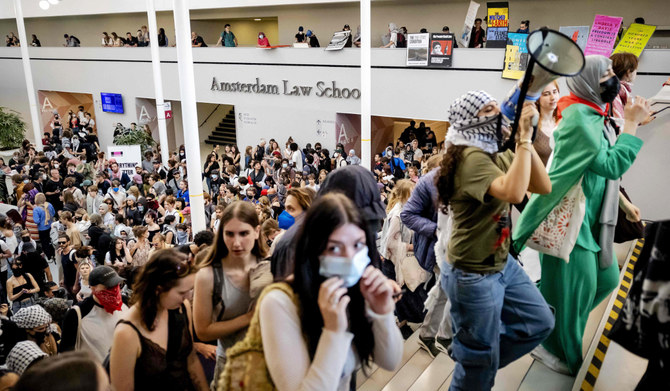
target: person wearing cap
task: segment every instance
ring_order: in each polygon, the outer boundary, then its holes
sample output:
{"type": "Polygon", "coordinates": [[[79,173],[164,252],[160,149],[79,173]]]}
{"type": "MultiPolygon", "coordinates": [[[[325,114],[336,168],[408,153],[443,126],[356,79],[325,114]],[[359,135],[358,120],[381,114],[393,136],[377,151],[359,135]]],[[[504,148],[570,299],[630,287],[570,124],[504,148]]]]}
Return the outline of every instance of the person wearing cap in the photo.
{"type": "MultiPolygon", "coordinates": [[[[345,47],[352,47],[353,45],[353,37],[351,33],[350,33],[344,46],[345,47]]],[[[350,26],[347,24],[345,24],[342,31],[351,31],[350,26]]]]}
{"type": "Polygon", "coordinates": [[[306,34],[306,36],[309,40],[308,42],[310,47],[320,47],[320,45],[318,39],[315,34],[312,30],[308,30],[306,34]]]}
{"type": "MultiPolygon", "coordinates": [[[[26,340],[34,342],[45,354],[52,356],[58,354],[58,345],[52,333],[51,322],[52,324],[52,317],[42,306],[34,305],[29,307],[21,308],[12,318],[17,327],[25,331],[26,340]]],[[[57,325],[56,327],[55,332],[58,333],[57,325]]]]}
{"type": "Polygon", "coordinates": [[[18,374],[20,377],[29,367],[47,356],[33,341],[21,341],[14,346],[7,357],[6,363],[7,367],[10,371],[18,374]]]}
{"type": "Polygon", "coordinates": [[[355,150],[353,149],[351,149],[346,159],[348,165],[359,165],[361,164],[361,160],[357,155],[356,157],[355,150]]]}
{"type": "Polygon", "coordinates": [[[89,274],[89,284],[92,294],[79,303],[75,305],[66,313],[63,325],[61,344],[61,351],[84,350],[89,352],[102,364],[112,344],[114,331],[116,325],[127,308],[122,302],[120,284],[124,281],[111,266],[103,265],[95,268],[89,274]]]}
{"type": "Polygon", "coordinates": [[[300,43],[305,42],[306,38],[306,35],[305,35],[303,26],[299,26],[298,31],[298,32],[295,36],[295,41],[296,43],[300,43]]]}

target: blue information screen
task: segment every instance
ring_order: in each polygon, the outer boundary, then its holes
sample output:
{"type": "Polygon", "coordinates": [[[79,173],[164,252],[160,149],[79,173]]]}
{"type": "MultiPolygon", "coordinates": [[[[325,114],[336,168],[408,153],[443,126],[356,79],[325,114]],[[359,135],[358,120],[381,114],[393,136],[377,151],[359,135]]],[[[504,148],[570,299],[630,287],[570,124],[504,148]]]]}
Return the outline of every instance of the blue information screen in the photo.
{"type": "Polygon", "coordinates": [[[103,112],[124,113],[122,96],[121,94],[107,93],[101,93],[102,107],[103,112]]]}

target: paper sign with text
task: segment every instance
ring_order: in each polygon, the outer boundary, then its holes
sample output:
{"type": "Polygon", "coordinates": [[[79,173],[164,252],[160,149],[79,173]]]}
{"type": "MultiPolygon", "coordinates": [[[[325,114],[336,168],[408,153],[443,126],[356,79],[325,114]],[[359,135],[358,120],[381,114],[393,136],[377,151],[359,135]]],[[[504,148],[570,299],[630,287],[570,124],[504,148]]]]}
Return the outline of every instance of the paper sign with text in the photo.
{"type": "Polygon", "coordinates": [[[631,24],[631,25],[626,32],[614,51],[613,54],[617,53],[626,52],[634,54],[639,57],[656,29],[656,26],[645,25],[641,24],[631,24]]]}
{"type": "Polygon", "coordinates": [[[589,35],[584,53],[586,55],[602,55],[608,57],[611,55],[623,17],[615,17],[603,15],[596,15],[589,35]]]}

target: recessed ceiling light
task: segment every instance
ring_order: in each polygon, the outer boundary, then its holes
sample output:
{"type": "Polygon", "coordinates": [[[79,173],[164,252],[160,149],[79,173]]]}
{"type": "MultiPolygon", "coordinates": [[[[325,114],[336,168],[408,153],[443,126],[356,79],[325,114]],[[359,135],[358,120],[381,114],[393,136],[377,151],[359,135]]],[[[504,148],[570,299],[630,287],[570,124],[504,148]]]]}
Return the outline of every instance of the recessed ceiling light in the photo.
{"type": "Polygon", "coordinates": [[[255,18],[254,21],[260,21],[263,19],[259,18],[255,18]]]}
{"type": "Polygon", "coordinates": [[[43,10],[48,10],[50,6],[49,2],[46,0],[41,0],[39,3],[39,7],[43,10]]]}

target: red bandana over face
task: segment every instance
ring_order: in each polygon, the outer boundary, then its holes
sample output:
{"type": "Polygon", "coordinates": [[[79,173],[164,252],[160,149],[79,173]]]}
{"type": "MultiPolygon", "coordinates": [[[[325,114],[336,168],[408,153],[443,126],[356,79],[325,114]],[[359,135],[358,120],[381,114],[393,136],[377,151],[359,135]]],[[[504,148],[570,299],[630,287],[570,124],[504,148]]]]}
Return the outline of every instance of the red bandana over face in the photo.
{"type": "Polygon", "coordinates": [[[98,300],[105,310],[107,312],[111,314],[115,311],[120,311],[122,307],[122,301],[120,287],[121,286],[117,285],[115,287],[104,290],[93,292],[93,294],[98,300]]]}

